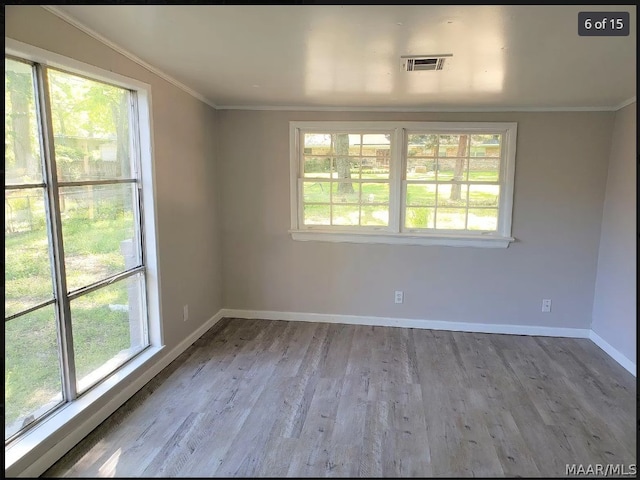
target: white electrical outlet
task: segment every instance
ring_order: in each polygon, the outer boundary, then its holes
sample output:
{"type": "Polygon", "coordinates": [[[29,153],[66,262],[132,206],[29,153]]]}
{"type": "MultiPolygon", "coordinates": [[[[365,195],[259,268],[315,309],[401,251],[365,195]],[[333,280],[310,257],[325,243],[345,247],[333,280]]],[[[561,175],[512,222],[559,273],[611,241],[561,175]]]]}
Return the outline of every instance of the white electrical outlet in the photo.
{"type": "Polygon", "coordinates": [[[403,291],[395,291],[395,302],[396,304],[400,304],[403,303],[403,291]]]}
{"type": "Polygon", "coordinates": [[[551,312],[551,299],[543,299],[542,302],[542,310],[540,310],[544,313],[548,313],[551,312]]]}
{"type": "Polygon", "coordinates": [[[183,321],[187,321],[189,317],[189,308],[188,304],[187,304],[183,306],[183,321]]]}

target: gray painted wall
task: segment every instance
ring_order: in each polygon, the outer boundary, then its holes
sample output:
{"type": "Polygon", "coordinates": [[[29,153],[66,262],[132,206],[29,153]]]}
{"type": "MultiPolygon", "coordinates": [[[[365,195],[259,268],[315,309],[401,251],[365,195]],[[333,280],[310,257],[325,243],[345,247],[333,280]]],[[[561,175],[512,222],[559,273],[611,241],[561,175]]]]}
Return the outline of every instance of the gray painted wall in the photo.
{"type": "Polygon", "coordinates": [[[614,113],[606,112],[513,113],[404,113],[237,111],[219,111],[219,151],[223,216],[222,238],[223,262],[223,305],[228,308],[357,315],[487,323],[583,328],[590,327],[607,167],[614,113]],[[506,249],[373,245],[293,241],[287,232],[290,226],[289,145],[289,120],[428,120],[451,121],[517,121],[518,127],[513,232],[518,241],[506,249]],[[541,298],[553,299],[552,313],[541,314],[541,298]],[[405,304],[393,303],[393,290],[405,290],[405,304]]]}
{"type": "Polygon", "coordinates": [[[636,246],[637,238],[636,217],[636,141],[637,137],[636,114],[637,105],[634,103],[616,112],[610,155],[602,224],[593,312],[593,331],[628,358],[635,363],[636,355],[637,306],[636,301],[636,246]]]}
{"type": "Polygon", "coordinates": [[[150,84],[152,93],[152,113],[156,186],[158,246],[164,340],[169,350],[180,343],[221,308],[220,224],[217,198],[218,192],[215,156],[217,145],[217,111],[43,9],[35,6],[7,6],[5,10],[5,36],[150,84]],[[183,322],[183,305],[189,303],[189,322],[183,322]]]}

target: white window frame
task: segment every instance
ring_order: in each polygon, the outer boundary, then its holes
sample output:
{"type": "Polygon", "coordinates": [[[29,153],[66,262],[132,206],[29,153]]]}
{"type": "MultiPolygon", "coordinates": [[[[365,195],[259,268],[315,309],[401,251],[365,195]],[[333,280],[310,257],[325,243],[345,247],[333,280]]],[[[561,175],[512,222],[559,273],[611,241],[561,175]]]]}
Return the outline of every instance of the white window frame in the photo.
{"type": "Polygon", "coordinates": [[[140,370],[159,358],[164,346],[160,297],[160,279],[157,246],[155,175],[153,167],[153,133],[151,109],[151,85],[9,38],[5,37],[5,55],[22,59],[135,91],[137,100],[135,104],[138,123],[138,146],[140,173],[139,191],[141,207],[144,211],[142,228],[144,237],[142,254],[144,259],[145,270],[148,346],[141,353],[129,360],[97,384],[89,389],[75,400],[69,401],[45,416],[42,420],[26,430],[5,446],[5,474],[12,475],[12,471],[25,471],[25,467],[33,468],[53,457],[48,450],[62,448],[71,428],[86,428],[87,414],[103,405],[105,395],[111,398],[130,384],[140,370]]]}
{"type": "Polygon", "coordinates": [[[517,123],[511,122],[365,122],[354,121],[346,122],[323,121],[290,121],[290,183],[291,227],[289,232],[294,240],[363,243],[376,243],[418,245],[438,245],[462,247],[505,248],[515,240],[511,235],[511,230],[514,189],[517,123]],[[503,135],[500,159],[498,219],[497,230],[492,232],[444,231],[405,229],[402,221],[405,209],[405,167],[407,159],[406,140],[409,133],[466,133],[470,134],[499,133],[503,135]],[[301,140],[303,133],[331,133],[338,132],[363,133],[391,133],[390,174],[389,225],[385,227],[352,227],[304,225],[302,217],[303,203],[301,184],[303,177],[303,146],[301,140]]]}

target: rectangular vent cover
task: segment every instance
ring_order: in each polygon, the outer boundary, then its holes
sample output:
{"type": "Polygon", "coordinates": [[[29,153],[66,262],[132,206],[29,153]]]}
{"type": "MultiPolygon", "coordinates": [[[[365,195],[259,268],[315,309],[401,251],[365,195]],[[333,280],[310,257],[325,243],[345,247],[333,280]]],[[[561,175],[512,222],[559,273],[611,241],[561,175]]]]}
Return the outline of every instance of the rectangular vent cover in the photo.
{"type": "Polygon", "coordinates": [[[417,71],[425,71],[442,70],[444,66],[446,58],[452,56],[452,54],[446,54],[442,55],[432,55],[410,56],[401,56],[403,70],[408,72],[417,71]]]}

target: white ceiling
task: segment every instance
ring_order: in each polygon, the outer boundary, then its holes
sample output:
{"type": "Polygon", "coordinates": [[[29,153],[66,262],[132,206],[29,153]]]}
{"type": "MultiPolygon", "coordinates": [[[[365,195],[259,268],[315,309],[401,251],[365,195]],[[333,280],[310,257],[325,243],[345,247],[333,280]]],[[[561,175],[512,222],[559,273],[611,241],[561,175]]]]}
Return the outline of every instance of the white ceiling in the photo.
{"type": "Polygon", "coordinates": [[[615,108],[636,96],[636,6],[442,6],[438,5],[400,6],[245,6],[211,5],[172,6],[164,5],[64,5],[54,9],[192,90],[219,108],[242,107],[339,107],[393,109],[507,109],[615,108]],[[625,37],[578,37],[578,15],[580,11],[630,11],[631,33],[625,37]],[[402,72],[400,55],[440,54],[453,53],[442,72],[402,72]]]}

